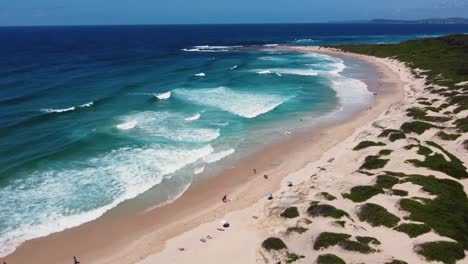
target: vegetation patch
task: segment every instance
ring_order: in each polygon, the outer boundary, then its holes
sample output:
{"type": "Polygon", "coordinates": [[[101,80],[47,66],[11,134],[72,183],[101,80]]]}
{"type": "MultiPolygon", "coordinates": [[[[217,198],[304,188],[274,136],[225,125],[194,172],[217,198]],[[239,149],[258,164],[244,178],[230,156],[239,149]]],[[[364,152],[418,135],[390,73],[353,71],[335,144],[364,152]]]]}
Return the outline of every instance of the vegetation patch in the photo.
{"type": "Polygon", "coordinates": [[[336,197],[332,195],[327,192],[322,192],[318,194],[320,195],[326,199],[326,200],[331,201],[337,199],[336,197]]]}
{"type": "Polygon", "coordinates": [[[382,189],[374,186],[355,186],[350,189],[350,193],[344,194],[342,195],[343,197],[351,200],[354,202],[363,202],[380,193],[384,193],[382,189]]]}
{"type": "Polygon", "coordinates": [[[360,168],[361,169],[366,169],[370,170],[375,169],[382,168],[386,165],[389,160],[390,159],[381,159],[380,156],[372,156],[372,155],[366,157],[364,163],[360,168]]]}
{"type": "Polygon", "coordinates": [[[403,190],[397,189],[391,189],[391,193],[392,195],[401,196],[407,196],[408,194],[408,192],[403,190]]]}
{"type": "Polygon", "coordinates": [[[391,176],[385,175],[381,175],[377,177],[376,186],[381,188],[388,189],[392,188],[394,185],[399,183],[399,179],[391,176]]]}
{"type": "Polygon", "coordinates": [[[436,136],[443,140],[450,141],[452,141],[457,139],[462,135],[460,134],[450,134],[443,132],[445,131],[441,131],[437,133],[436,136]]]}
{"type": "Polygon", "coordinates": [[[468,117],[464,117],[466,118],[459,119],[454,122],[454,123],[459,131],[463,133],[464,133],[468,132],[468,117]]]}
{"type": "Polygon", "coordinates": [[[273,237],[269,237],[271,238],[268,238],[262,242],[262,247],[269,251],[272,250],[278,250],[285,249],[287,248],[285,243],[279,238],[273,237]]]}
{"type": "Polygon", "coordinates": [[[406,136],[401,130],[391,129],[386,129],[377,137],[388,137],[391,142],[393,142],[397,140],[406,138],[406,136]]]}
{"type": "Polygon", "coordinates": [[[352,149],[356,151],[359,150],[369,147],[376,146],[383,146],[387,144],[380,142],[366,141],[362,141],[355,147],[352,149]]]}
{"type": "Polygon", "coordinates": [[[356,240],[361,243],[369,245],[367,244],[371,243],[375,245],[379,245],[382,243],[379,240],[373,237],[365,236],[356,236],[356,240]]]}
{"type": "Polygon", "coordinates": [[[320,255],[317,259],[317,264],[346,264],[346,262],[337,256],[333,254],[323,254],[325,255],[320,255]]]}
{"type": "Polygon", "coordinates": [[[410,238],[416,237],[429,232],[431,230],[428,226],[424,224],[404,223],[405,224],[401,224],[395,228],[394,229],[398,231],[406,233],[410,238]]]}
{"type": "Polygon", "coordinates": [[[349,217],[348,213],[342,210],[338,209],[333,206],[325,204],[312,204],[307,210],[307,212],[310,216],[315,217],[320,216],[325,217],[340,218],[344,216],[345,216],[349,217]]]}
{"type": "Polygon", "coordinates": [[[381,156],[386,156],[390,155],[393,151],[394,150],[387,149],[383,149],[379,151],[378,155],[381,156]]]}
{"type": "Polygon", "coordinates": [[[428,141],[427,144],[439,149],[446,155],[451,159],[448,162],[443,155],[439,153],[435,153],[431,155],[426,151],[424,152],[418,151],[418,154],[422,154],[426,158],[422,161],[414,159],[406,160],[417,167],[424,167],[433,170],[439,171],[445,173],[450,176],[455,178],[460,179],[468,178],[468,173],[460,160],[437,144],[433,142],[428,141]]]}
{"type": "Polygon", "coordinates": [[[358,215],[359,219],[368,223],[373,226],[385,226],[390,228],[396,226],[401,219],[389,212],[383,207],[379,205],[371,203],[368,203],[361,206],[359,210],[358,215]]]}
{"type": "Polygon", "coordinates": [[[422,186],[423,190],[438,197],[432,199],[425,199],[424,204],[413,199],[402,199],[399,206],[404,210],[410,212],[409,219],[411,220],[424,223],[440,235],[449,237],[461,243],[466,248],[468,248],[468,222],[465,220],[468,219],[468,199],[463,189],[462,185],[455,181],[447,179],[439,179],[433,176],[412,175],[408,175],[406,180],[414,184],[422,186]]]}
{"type": "Polygon", "coordinates": [[[411,108],[407,110],[407,115],[415,118],[416,119],[422,120],[430,122],[445,122],[451,119],[448,117],[433,116],[427,115],[426,111],[423,110],[419,108],[411,108]]]}
{"type": "Polygon", "coordinates": [[[407,262],[400,260],[394,260],[390,261],[385,263],[386,264],[408,264],[407,262]]]}
{"type": "Polygon", "coordinates": [[[289,227],[286,232],[289,234],[290,233],[294,232],[300,234],[306,233],[305,232],[309,229],[302,227],[289,227]]]}
{"type": "Polygon", "coordinates": [[[335,222],[335,224],[340,226],[344,228],[345,227],[345,223],[347,222],[338,220],[333,222],[334,224],[335,222]]]}
{"type": "Polygon", "coordinates": [[[299,213],[297,207],[290,207],[286,209],[280,214],[281,217],[288,218],[292,218],[299,217],[299,213]]]}
{"type": "Polygon", "coordinates": [[[458,243],[454,242],[442,241],[437,241],[435,242],[429,242],[418,245],[415,247],[417,253],[425,257],[426,260],[431,261],[440,261],[444,263],[449,264],[456,263],[457,260],[464,259],[465,255],[463,246],[458,243]]]}
{"type": "Polygon", "coordinates": [[[305,256],[299,255],[298,255],[294,253],[287,252],[287,258],[286,263],[292,263],[300,259],[305,258],[305,256]]]}
{"type": "Polygon", "coordinates": [[[352,236],[348,234],[340,233],[324,232],[319,235],[315,241],[313,248],[316,250],[326,248],[337,245],[341,242],[346,240],[350,238],[352,236]]]}
{"type": "Polygon", "coordinates": [[[401,128],[405,133],[409,133],[413,132],[420,135],[424,133],[427,130],[433,127],[435,127],[431,124],[426,122],[418,121],[413,121],[411,122],[405,122],[401,127],[401,128]]]}
{"type": "Polygon", "coordinates": [[[350,251],[360,252],[361,253],[366,254],[374,252],[375,250],[370,247],[369,245],[361,243],[356,241],[348,240],[344,240],[339,243],[340,247],[345,250],[350,251]]]}

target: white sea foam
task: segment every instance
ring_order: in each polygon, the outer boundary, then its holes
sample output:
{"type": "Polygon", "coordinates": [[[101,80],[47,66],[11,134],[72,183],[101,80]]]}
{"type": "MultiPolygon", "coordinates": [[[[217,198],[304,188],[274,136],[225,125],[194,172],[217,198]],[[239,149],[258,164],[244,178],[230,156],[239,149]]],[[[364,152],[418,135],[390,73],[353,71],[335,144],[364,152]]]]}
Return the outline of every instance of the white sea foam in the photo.
{"type": "Polygon", "coordinates": [[[51,113],[60,113],[64,112],[73,111],[77,108],[74,107],[68,107],[70,108],[58,109],[41,109],[42,112],[51,113]]]}
{"type": "Polygon", "coordinates": [[[180,169],[210,154],[214,150],[209,145],[196,149],[184,149],[158,145],[141,148],[133,148],[127,147],[114,150],[102,155],[87,159],[59,165],[46,167],[28,172],[32,177],[19,177],[7,186],[0,186],[0,218],[6,221],[1,224],[8,228],[3,230],[0,239],[0,256],[4,256],[12,252],[24,241],[44,236],[70,228],[96,219],[125,200],[131,199],[157,185],[180,169]],[[21,218],[21,225],[16,221],[21,218]]]}
{"type": "Polygon", "coordinates": [[[228,69],[233,70],[239,67],[237,66],[239,65],[234,65],[234,66],[228,69]]]}
{"type": "Polygon", "coordinates": [[[204,73],[196,73],[198,74],[194,74],[194,76],[200,77],[204,77],[207,75],[204,73]]]}
{"type": "Polygon", "coordinates": [[[84,104],[83,104],[78,107],[89,107],[93,106],[94,102],[89,102],[84,104]]]}
{"type": "Polygon", "coordinates": [[[256,74],[262,74],[260,75],[269,74],[273,73],[269,70],[261,70],[256,72],[258,73],[256,74]]]}
{"type": "Polygon", "coordinates": [[[171,91],[169,91],[167,92],[158,94],[154,94],[155,97],[160,100],[166,100],[170,98],[171,96],[171,91]]]}
{"type": "Polygon", "coordinates": [[[235,149],[231,149],[233,148],[226,150],[208,154],[207,156],[203,157],[203,161],[204,161],[207,163],[213,163],[222,159],[234,153],[235,151],[235,149]]]}
{"type": "Polygon", "coordinates": [[[155,137],[160,137],[175,141],[192,142],[208,142],[220,137],[220,130],[218,129],[196,127],[195,123],[186,121],[184,116],[180,114],[168,112],[163,112],[145,111],[125,116],[120,119],[124,122],[123,123],[135,122],[139,125],[130,131],[132,134],[155,137]]]}
{"type": "Polygon", "coordinates": [[[311,69],[300,69],[290,68],[292,69],[286,68],[277,68],[273,69],[267,69],[253,70],[258,74],[273,74],[273,73],[277,75],[279,74],[284,75],[282,74],[297,75],[310,76],[314,76],[318,75],[318,71],[311,69]]]}
{"type": "Polygon", "coordinates": [[[128,130],[133,128],[139,123],[136,121],[130,121],[128,122],[122,123],[116,126],[119,129],[124,130],[128,130]]]}
{"type": "Polygon", "coordinates": [[[289,97],[276,94],[261,93],[241,91],[237,91],[224,87],[217,87],[219,88],[193,89],[178,89],[174,90],[174,95],[181,99],[193,102],[202,105],[206,105],[218,108],[231,113],[247,118],[253,118],[257,116],[268,112],[274,109],[290,98],[289,97]]]}
{"type": "Polygon", "coordinates": [[[198,113],[190,117],[185,118],[186,121],[192,121],[197,120],[201,117],[200,113],[198,113]]]}
{"type": "Polygon", "coordinates": [[[237,48],[241,48],[243,46],[215,46],[203,45],[201,46],[195,46],[191,48],[186,48],[182,49],[182,51],[191,52],[225,52],[237,49],[237,48]]]}
{"type": "Polygon", "coordinates": [[[299,39],[294,42],[300,43],[303,43],[316,42],[316,40],[308,38],[306,39],[299,39]]]}
{"type": "Polygon", "coordinates": [[[193,173],[196,175],[200,174],[201,173],[205,170],[205,166],[200,166],[202,167],[198,167],[194,169],[193,173]]]}
{"type": "Polygon", "coordinates": [[[262,46],[266,47],[275,47],[279,45],[277,44],[266,44],[262,46]]]}

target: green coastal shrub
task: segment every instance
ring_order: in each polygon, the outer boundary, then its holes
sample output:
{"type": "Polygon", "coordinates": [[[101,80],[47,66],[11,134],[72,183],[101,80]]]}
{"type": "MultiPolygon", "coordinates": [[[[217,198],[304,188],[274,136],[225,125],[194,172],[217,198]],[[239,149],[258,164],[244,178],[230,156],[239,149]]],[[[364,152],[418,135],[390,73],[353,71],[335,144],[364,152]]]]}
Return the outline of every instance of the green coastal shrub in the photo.
{"type": "Polygon", "coordinates": [[[393,151],[394,150],[387,149],[383,149],[379,151],[378,155],[381,156],[386,156],[390,155],[393,151]]]}
{"type": "Polygon", "coordinates": [[[300,259],[305,258],[305,257],[306,256],[298,255],[294,253],[287,252],[286,256],[287,258],[286,263],[292,263],[300,259]]]}
{"type": "Polygon", "coordinates": [[[443,140],[450,141],[452,141],[457,139],[462,135],[460,134],[450,134],[443,132],[445,131],[441,131],[437,133],[436,136],[443,140]]]}
{"type": "Polygon", "coordinates": [[[337,245],[341,242],[351,237],[351,235],[342,233],[322,232],[316,239],[314,243],[313,248],[316,250],[322,249],[337,245]]]}
{"type": "Polygon", "coordinates": [[[418,121],[413,121],[411,122],[405,122],[401,127],[401,128],[405,133],[409,133],[413,132],[420,135],[424,133],[427,130],[433,127],[435,127],[431,124],[426,122],[418,121]]]}
{"type": "Polygon", "coordinates": [[[397,196],[407,196],[408,194],[408,192],[403,190],[395,189],[391,189],[391,194],[397,196]]]}
{"type": "Polygon", "coordinates": [[[394,185],[399,183],[399,179],[391,176],[385,175],[381,175],[377,177],[376,186],[381,188],[388,189],[393,187],[394,185]]]}
{"type": "Polygon", "coordinates": [[[361,169],[366,169],[370,170],[375,169],[382,168],[386,165],[389,160],[390,159],[381,159],[380,156],[367,156],[363,164],[360,168],[361,169]]]}
{"type": "Polygon", "coordinates": [[[347,193],[342,195],[344,198],[352,200],[354,202],[363,202],[380,193],[384,193],[382,189],[374,186],[355,186],[350,189],[350,193],[347,193]]]}
{"type": "Polygon", "coordinates": [[[437,144],[428,140],[426,143],[441,150],[441,151],[451,159],[448,162],[443,155],[438,153],[435,153],[431,155],[432,151],[427,151],[421,152],[421,147],[417,154],[421,154],[425,156],[425,158],[423,161],[415,159],[412,159],[405,161],[419,167],[423,167],[445,173],[448,175],[458,179],[468,178],[468,173],[461,160],[447,151],[437,144]]]}
{"type": "Polygon", "coordinates": [[[299,217],[299,213],[297,207],[290,207],[286,209],[280,214],[281,217],[288,218],[292,218],[299,217]]]}
{"type": "Polygon", "coordinates": [[[333,254],[323,254],[325,255],[320,255],[317,259],[317,264],[346,264],[346,262],[337,256],[333,254]]]}
{"type": "Polygon", "coordinates": [[[394,228],[395,230],[406,233],[410,238],[416,237],[429,232],[431,230],[430,229],[427,225],[423,224],[405,223],[404,224],[400,224],[400,225],[394,228]]]}
{"type": "Polygon", "coordinates": [[[352,149],[356,151],[359,150],[369,147],[376,146],[382,146],[387,145],[381,142],[366,141],[362,141],[355,147],[352,149]]]}
{"type": "Polygon", "coordinates": [[[365,236],[356,236],[356,240],[361,243],[369,245],[367,244],[371,243],[375,245],[379,245],[382,243],[379,240],[373,237],[365,236]]]}
{"type": "Polygon", "coordinates": [[[361,222],[362,221],[368,222],[371,226],[385,226],[390,228],[396,226],[400,220],[398,217],[389,212],[383,207],[379,205],[371,203],[368,203],[361,206],[357,214],[361,222]]]}
{"type": "Polygon", "coordinates": [[[310,216],[315,217],[320,216],[325,217],[340,218],[344,216],[350,216],[345,211],[338,209],[333,206],[325,204],[312,204],[307,210],[307,212],[310,216]]]}
{"type": "Polygon", "coordinates": [[[391,142],[394,142],[401,139],[405,139],[406,137],[406,135],[404,133],[400,132],[396,133],[391,133],[389,137],[388,137],[391,142]]]}
{"type": "Polygon", "coordinates": [[[371,248],[368,244],[364,244],[356,241],[348,240],[344,240],[339,243],[339,244],[342,249],[349,251],[353,251],[365,254],[371,253],[375,251],[375,250],[371,248]]]}
{"type": "Polygon", "coordinates": [[[435,242],[429,242],[421,244],[416,246],[415,251],[419,254],[425,257],[426,260],[431,261],[440,261],[447,264],[454,264],[459,260],[465,257],[464,249],[462,245],[458,243],[454,242],[442,241],[437,241],[435,242]]]}
{"type": "Polygon", "coordinates": [[[285,243],[279,238],[274,237],[270,237],[263,241],[262,246],[264,248],[269,251],[272,250],[278,250],[285,249],[287,248],[285,243]]]}
{"type": "Polygon", "coordinates": [[[407,262],[400,260],[394,260],[390,261],[385,263],[386,264],[408,264],[407,262]]]}
{"type": "Polygon", "coordinates": [[[301,234],[305,233],[308,229],[303,227],[289,227],[286,232],[289,233],[295,232],[296,233],[301,234]]]}
{"type": "Polygon", "coordinates": [[[322,192],[318,194],[320,195],[326,199],[326,200],[331,201],[337,199],[336,197],[326,192],[322,192]]]}

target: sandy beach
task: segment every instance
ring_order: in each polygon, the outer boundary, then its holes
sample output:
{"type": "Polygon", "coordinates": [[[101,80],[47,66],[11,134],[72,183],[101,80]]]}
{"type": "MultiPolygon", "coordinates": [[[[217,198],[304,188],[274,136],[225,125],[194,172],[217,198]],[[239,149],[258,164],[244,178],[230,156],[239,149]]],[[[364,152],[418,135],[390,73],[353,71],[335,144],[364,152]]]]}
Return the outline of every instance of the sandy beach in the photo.
{"type": "MultiPolygon", "coordinates": [[[[310,224],[298,219],[284,219],[278,216],[285,209],[294,204],[303,212],[312,200],[323,200],[323,191],[337,197],[328,203],[346,211],[353,217],[356,213],[356,204],[340,195],[356,185],[366,185],[374,180],[358,170],[366,157],[382,149],[392,149],[390,161],[384,169],[408,173],[427,174],[427,169],[409,166],[403,161],[409,158],[418,158],[416,154],[402,149],[409,139],[386,143],[386,147],[369,147],[357,152],[352,149],[363,140],[382,141],[378,136],[383,128],[397,128],[410,118],[405,113],[406,109],[415,104],[416,99],[423,96],[432,100],[435,96],[424,91],[424,80],[415,78],[406,66],[397,61],[341,52],[333,49],[310,47],[278,47],[274,49],[303,52],[315,52],[338,57],[364,61],[375,66],[381,76],[367,81],[370,90],[377,93],[371,109],[358,112],[346,121],[327,125],[301,134],[295,134],[276,144],[269,146],[218,176],[207,179],[189,188],[181,197],[171,204],[127,215],[125,208],[132,206],[131,202],[126,202],[117,209],[90,223],[42,238],[32,240],[25,243],[4,259],[8,263],[70,263],[74,254],[83,263],[262,263],[275,263],[283,257],[261,249],[261,242],[272,235],[284,237],[289,250],[303,256],[297,263],[314,263],[318,253],[310,250],[314,238],[324,231],[344,231],[353,236],[363,235],[377,238],[381,242],[378,253],[365,255],[349,252],[336,247],[329,248],[320,253],[336,253],[351,263],[383,263],[395,257],[414,263],[424,262],[412,249],[416,243],[435,240],[450,240],[433,232],[429,232],[415,239],[389,229],[349,220],[341,226],[331,219],[324,217],[314,218],[310,224]],[[286,230],[292,226],[307,228],[304,235],[289,234],[286,230]],[[231,201],[224,203],[220,199],[226,194],[231,201]],[[273,200],[266,200],[267,193],[272,193],[273,200]],[[225,220],[231,225],[227,228],[221,226],[225,220]],[[288,181],[293,183],[292,187],[287,186],[288,181]]],[[[405,216],[396,203],[398,197],[384,194],[379,194],[368,200],[384,206],[389,211],[400,217],[405,216]]],[[[455,142],[441,143],[449,151],[458,155],[466,165],[468,157],[458,143],[466,139],[465,135],[455,142]]],[[[403,182],[397,188],[407,191],[413,196],[431,197],[418,186],[403,182]]],[[[416,137],[420,140],[434,139],[436,131],[432,129],[416,137]]],[[[446,174],[430,171],[438,178],[447,178],[446,174]]],[[[466,192],[468,185],[466,181],[461,181],[466,192]]]]}

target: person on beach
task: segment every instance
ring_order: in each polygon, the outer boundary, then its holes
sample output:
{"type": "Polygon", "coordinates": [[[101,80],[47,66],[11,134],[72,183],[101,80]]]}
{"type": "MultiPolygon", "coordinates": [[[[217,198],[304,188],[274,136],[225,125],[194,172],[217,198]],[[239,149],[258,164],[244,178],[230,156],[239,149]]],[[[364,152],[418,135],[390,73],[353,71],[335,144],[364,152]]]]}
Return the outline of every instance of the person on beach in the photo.
{"type": "Polygon", "coordinates": [[[292,187],[293,185],[294,184],[290,181],[288,181],[287,184],[288,187],[292,187]]]}
{"type": "Polygon", "coordinates": [[[272,193],[268,194],[267,198],[268,200],[272,200],[273,198],[272,194],[270,194],[272,193]]]}
{"type": "Polygon", "coordinates": [[[254,174],[258,173],[257,172],[256,169],[253,169],[254,174]]]}
{"type": "Polygon", "coordinates": [[[264,179],[268,179],[268,175],[266,173],[264,176],[264,179]]]}
{"type": "Polygon", "coordinates": [[[79,264],[81,263],[77,260],[76,256],[73,256],[74,262],[74,264],[79,264]]]}
{"type": "Polygon", "coordinates": [[[227,195],[224,195],[222,199],[223,202],[226,203],[228,202],[227,195]]]}

